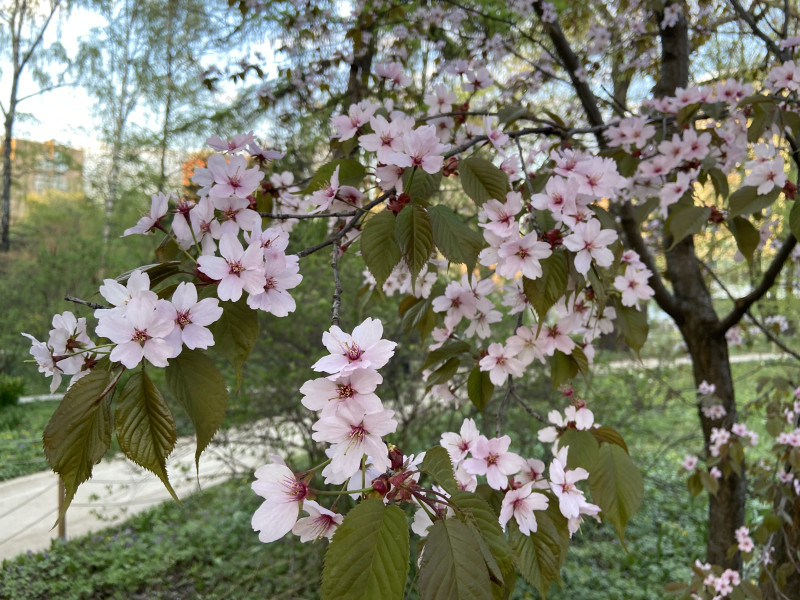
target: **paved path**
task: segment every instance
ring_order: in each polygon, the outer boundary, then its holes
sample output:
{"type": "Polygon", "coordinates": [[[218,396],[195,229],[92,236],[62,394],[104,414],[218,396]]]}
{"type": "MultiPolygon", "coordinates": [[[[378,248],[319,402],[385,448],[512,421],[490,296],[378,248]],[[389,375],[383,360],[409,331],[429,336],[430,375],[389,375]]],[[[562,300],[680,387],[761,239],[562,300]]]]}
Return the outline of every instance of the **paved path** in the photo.
{"type": "MultiPolygon", "coordinates": [[[[171,498],[157,476],[120,457],[102,461],[94,467],[92,478],[80,486],[66,516],[66,534],[71,538],[104,528],[171,498]]],[[[279,427],[262,421],[246,428],[219,432],[200,459],[199,484],[194,462],[195,444],[193,437],[180,439],[167,464],[170,481],[179,497],[183,498],[199,490],[219,483],[238,473],[250,473],[265,462],[269,450],[265,439],[299,442],[297,427],[285,425],[279,427]]],[[[22,552],[46,549],[59,532],[55,526],[58,508],[58,476],[50,470],[0,483],[0,560],[12,557],[22,552]]]]}

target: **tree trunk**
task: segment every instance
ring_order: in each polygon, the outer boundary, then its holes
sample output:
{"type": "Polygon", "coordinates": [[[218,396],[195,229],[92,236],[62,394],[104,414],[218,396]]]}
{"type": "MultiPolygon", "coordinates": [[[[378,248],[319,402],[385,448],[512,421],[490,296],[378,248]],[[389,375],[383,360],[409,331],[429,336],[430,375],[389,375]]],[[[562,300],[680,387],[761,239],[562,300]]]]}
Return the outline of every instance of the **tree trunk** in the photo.
{"type": "MultiPolygon", "coordinates": [[[[698,410],[706,448],[708,449],[713,426],[730,430],[736,419],[736,407],[727,341],[723,332],[717,334],[719,319],[714,310],[711,295],[705,283],[691,236],[682,240],[666,253],[667,271],[680,312],[675,321],[687,345],[692,362],[695,386],[704,381],[715,385],[717,396],[727,413],[722,422],[709,420],[698,410]]],[[[746,494],[743,462],[732,468],[729,463],[721,465],[723,474],[719,481],[719,489],[716,495],[709,495],[708,518],[709,527],[706,552],[706,562],[740,570],[742,563],[739,551],[729,557],[728,550],[736,545],[735,530],[744,525],[746,494]]],[[[661,30],[662,55],[661,78],[654,91],[657,96],[673,95],[678,88],[688,86],[690,44],[686,19],[682,16],[675,25],[661,30]]],[[[673,244],[672,236],[665,236],[665,249],[673,244]]]]}
{"type": "Polygon", "coordinates": [[[161,148],[159,180],[158,181],[158,191],[163,193],[167,182],[166,169],[166,161],[167,147],[174,91],[173,70],[174,54],[173,23],[175,8],[175,0],[169,0],[167,8],[166,25],[167,61],[166,86],[166,95],[163,125],[161,135],[160,144],[161,148]]]}

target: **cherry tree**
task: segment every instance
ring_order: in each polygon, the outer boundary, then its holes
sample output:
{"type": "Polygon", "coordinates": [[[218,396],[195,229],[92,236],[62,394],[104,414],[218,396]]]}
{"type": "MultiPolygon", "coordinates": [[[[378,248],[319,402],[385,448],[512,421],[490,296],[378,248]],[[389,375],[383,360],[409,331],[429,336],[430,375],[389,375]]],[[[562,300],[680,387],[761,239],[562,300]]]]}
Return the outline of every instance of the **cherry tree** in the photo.
{"type": "Polygon", "coordinates": [[[289,64],[257,91],[277,118],[307,108],[323,118],[328,134],[313,150],[327,158],[306,172],[273,167],[294,163],[252,132],[210,136],[206,142],[215,153],[193,176],[198,193],[155,194],[150,212],[124,233],[158,236],[158,262],[105,281],[94,329],[68,312],[56,316],[47,342],[33,341],[32,354],[56,387],[65,374],[73,381],[45,433],[45,454],[66,482],[67,504],[111,443],[111,406],[122,452],[169,483],[164,463],[177,439],[170,407],[147,373],[163,367],[170,392],[196,425],[198,461],[225,414],[227,385],[209,355],[226,357],[239,372],[258,335],[256,310],[291,319],[303,312],[291,295],[302,280],[302,259],[315,252],[330,252],[334,286],[330,326],[298,397],[315,416],[313,440],[327,444],[326,459],[319,465],[289,465],[279,456],[257,471],[253,490],[265,500],[251,521],[262,542],[275,542],[291,532],[304,540],[330,538],[322,580],[323,598],[403,597],[411,561],[422,598],[508,598],[519,574],[545,594],[586,517],[609,522],[621,537],[643,498],[642,479],[622,437],[573,394],[544,418],[514,388],[517,381],[546,371],[556,388],[592,370],[600,337],[611,334],[637,353],[647,342],[649,304],[655,303],[677,325],[692,360],[703,448],[686,448],[685,468],[691,494],[708,493],[708,539],[705,561],[693,565],[693,580],[669,587],[684,598],[794,598],[800,591],[796,563],[800,393],[797,382],[773,380],[764,414],[770,440],[762,440],[738,418],[728,349],[741,341],[744,318],[792,354],[753,309],[797,258],[800,211],[795,204],[798,151],[800,68],[792,59],[799,44],[798,17],[789,4],[590,2],[568,8],[537,0],[508,2],[353,3],[348,11],[296,1],[262,7],[266,18],[290,17],[281,41],[289,64]],[[437,400],[461,397],[496,417],[496,430],[481,432],[470,418],[429,448],[400,449],[390,442],[400,423],[380,399],[383,369],[401,341],[385,340],[382,322],[340,323],[341,304],[356,301],[356,291],[343,289],[338,271],[343,260],[361,262],[373,297],[399,294],[402,322],[430,346],[424,359],[426,390],[437,400]],[[517,403],[541,426],[538,438],[551,446],[550,455],[532,456],[503,430],[508,403],[517,403]],[[745,73],[711,71],[711,49],[739,43],[764,64],[745,73]],[[293,231],[307,220],[324,220],[328,235],[311,246],[287,255],[293,231]],[[751,288],[737,297],[717,267],[739,265],[751,288]],[[745,520],[749,494],[756,494],[773,509],[745,520]],[[412,558],[406,511],[421,542],[412,558]],[[773,462],[746,460],[759,443],[773,462]],[[764,484],[749,492],[747,478],[764,484]]]}

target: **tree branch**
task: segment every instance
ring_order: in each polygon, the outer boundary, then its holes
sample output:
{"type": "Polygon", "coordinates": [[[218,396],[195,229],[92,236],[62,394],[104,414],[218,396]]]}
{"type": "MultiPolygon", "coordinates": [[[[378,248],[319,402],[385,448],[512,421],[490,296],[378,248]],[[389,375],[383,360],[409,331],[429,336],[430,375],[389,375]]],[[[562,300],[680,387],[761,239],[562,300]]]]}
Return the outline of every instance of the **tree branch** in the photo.
{"type": "Polygon", "coordinates": [[[734,307],[725,317],[718,322],[715,328],[715,334],[723,334],[740,321],[754,303],[762,298],[773,285],[795,246],[797,241],[793,234],[789,234],[767,269],[758,285],[747,295],[734,301],[734,307]]]}
{"type": "Polygon", "coordinates": [[[339,248],[338,239],[332,243],[332,253],[331,266],[333,271],[334,283],[335,284],[331,312],[331,321],[332,325],[339,326],[339,311],[341,303],[342,289],[340,278],[338,260],[339,248]]]}
{"type": "Polygon", "coordinates": [[[110,309],[111,307],[100,304],[95,303],[88,301],[69,295],[65,295],[64,300],[89,307],[96,310],[99,309],[110,309]]]}
{"type": "Polygon", "coordinates": [[[759,28],[757,23],[752,14],[745,10],[738,0],[730,0],[730,3],[736,13],[750,28],[752,32],[764,42],[770,52],[771,52],[782,62],[788,61],[791,55],[788,49],[782,49],[776,44],[774,40],[759,28]]]}

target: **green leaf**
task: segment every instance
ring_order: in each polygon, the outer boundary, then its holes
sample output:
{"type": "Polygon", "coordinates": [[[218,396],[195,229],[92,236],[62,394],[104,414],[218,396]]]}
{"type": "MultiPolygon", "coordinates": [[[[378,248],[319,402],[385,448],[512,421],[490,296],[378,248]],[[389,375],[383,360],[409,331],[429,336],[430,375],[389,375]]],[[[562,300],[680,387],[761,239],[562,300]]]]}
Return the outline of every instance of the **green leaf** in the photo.
{"type": "Polygon", "coordinates": [[[759,140],[764,132],[772,123],[776,114],[775,109],[775,104],[770,102],[760,102],[753,105],[753,109],[751,121],[747,133],[748,142],[755,143],[759,140]]]}
{"type": "Polygon", "coordinates": [[[672,242],[669,249],[673,248],[675,245],[687,237],[699,233],[706,223],[711,212],[710,207],[688,206],[671,212],[667,220],[666,225],[667,230],[672,237],[672,242]]]}
{"type": "Polygon", "coordinates": [[[790,230],[796,239],[800,240],[800,201],[795,200],[792,205],[789,216],[789,224],[790,230]]]}
{"type": "Polygon", "coordinates": [[[607,443],[615,444],[623,448],[627,452],[629,452],[626,444],[622,436],[617,431],[610,427],[606,426],[599,427],[594,427],[588,430],[600,444],[607,443]]]}
{"type": "Polygon", "coordinates": [[[634,210],[636,222],[641,225],[659,205],[659,198],[649,198],[649,199],[635,206],[634,210]]]}
{"type": "Polygon", "coordinates": [[[642,476],[628,454],[619,446],[611,444],[602,444],[599,450],[597,459],[590,474],[589,484],[593,500],[601,507],[603,519],[611,522],[617,530],[621,541],[624,541],[624,532],[626,524],[640,506],[644,492],[642,476]]]}
{"type": "Polygon", "coordinates": [[[599,443],[589,430],[579,430],[570,428],[565,430],[559,438],[559,448],[569,447],[567,465],[568,469],[574,469],[580,467],[585,469],[591,473],[595,462],[598,456],[599,443]]]}
{"type": "Polygon", "coordinates": [[[425,545],[419,570],[419,585],[421,600],[486,600],[492,597],[492,589],[488,570],[478,541],[469,526],[460,520],[452,518],[435,522],[431,528],[425,545]]]}
{"type": "Polygon", "coordinates": [[[180,270],[182,262],[177,260],[162,262],[140,266],[124,273],[115,278],[117,282],[125,285],[134,271],[138,270],[147,273],[150,281],[150,285],[151,289],[159,283],[172,276],[177,274],[180,270]]]}
{"type": "Polygon", "coordinates": [[[474,493],[458,491],[451,495],[450,502],[459,509],[461,518],[475,525],[479,531],[482,538],[488,545],[493,557],[499,568],[506,588],[513,581],[514,565],[510,547],[498,521],[499,516],[484,499],[474,493]]]}
{"type": "Polygon", "coordinates": [[[460,365],[460,359],[457,357],[452,357],[441,366],[429,375],[426,384],[428,389],[435,385],[446,383],[450,381],[456,373],[460,365]]]}
{"type": "Polygon", "coordinates": [[[133,373],[123,388],[116,403],[114,421],[118,442],[123,453],[132,461],[157,475],[175,500],[179,500],[168,479],[166,467],[166,459],[174,448],[177,436],[173,416],[162,395],[144,370],[133,373]]]}
{"type": "Polygon", "coordinates": [[[110,394],[113,389],[112,374],[103,368],[97,367],[79,380],[69,389],[53,414],[43,434],[44,453],[53,471],[59,473],[64,483],[66,492],[64,504],[57,518],[62,519],[80,484],[90,478],[93,466],[99,462],[111,444],[111,418],[109,406],[110,394]]]}
{"type": "Polygon", "coordinates": [[[747,218],[737,216],[725,222],[732,233],[736,242],[738,248],[749,264],[752,264],[753,256],[756,249],[760,241],[760,236],[759,232],[747,218]]]}
{"type": "Polygon", "coordinates": [[[466,353],[470,351],[471,347],[467,342],[459,340],[454,340],[445,343],[440,347],[430,352],[422,368],[424,369],[462,353],[466,353]]]}
{"type": "Polygon", "coordinates": [[[405,514],[396,506],[385,506],[381,499],[369,499],[359,504],[348,513],[334,534],[326,554],[322,576],[322,600],[343,600],[402,599],[409,567],[409,534],[405,514]]]}
{"type": "Polygon", "coordinates": [[[774,188],[768,193],[763,195],[759,195],[755,186],[744,186],[729,196],[729,209],[730,217],[734,217],[743,214],[749,214],[760,213],[763,209],[772,205],[781,192],[781,188],[774,188]]]}
{"type": "Polygon", "coordinates": [[[698,496],[703,490],[703,486],[699,470],[695,470],[687,479],[687,487],[690,493],[693,498],[698,496]]]}
{"type": "Polygon", "coordinates": [[[703,469],[698,469],[697,473],[703,489],[712,495],[716,495],[718,491],[719,487],[719,481],[715,478],[711,476],[709,472],[703,469]]]}
{"type": "Polygon", "coordinates": [[[213,437],[224,418],[227,406],[228,394],[224,379],[210,358],[201,351],[184,349],[178,357],[171,359],[168,366],[165,370],[166,382],[172,394],[186,411],[194,426],[197,434],[196,465],[199,469],[199,457],[213,437]]]}
{"type": "Polygon", "coordinates": [[[554,354],[550,360],[551,370],[551,380],[553,389],[558,389],[564,383],[575,377],[578,373],[578,366],[576,362],[571,356],[566,354],[559,350],[555,350],[554,354]]]}
{"type": "Polygon", "coordinates": [[[229,360],[235,370],[238,385],[241,381],[242,368],[244,363],[254,347],[259,335],[258,313],[247,305],[246,298],[242,297],[238,302],[221,302],[220,305],[223,309],[223,313],[219,320],[209,326],[214,338],[214,350],[229,360]]]}
{"type": "Polygon", "coordinates": [[[640,311],[633,307],[629,307],[622,305],[620,299],[615,299],[615,308],[617,317],[616,322],[624,338],[626,344],[638,354],[639,350],[643,347],[648,335],[647,315],[644,311],[640,311]]]}
{"type": "Polygon", "coordinates": [[[724,200],[728,198],[730,192],[727,177],[719,168],[712,168],[707,170],[716,193],[724,200]]]}
{"type": "Polygon", "coordinates": [[[560,571],[569,547],[569,534],[567,521],[559,511],[558,502],[554,497],[549,496],[549,505],[545,511],[535,511],[537,523],[537,531],[529,537],[520,532],[515,521],[511,520],[508,525],[509,539],[517,568],[525,579],[538,590],[542,598],[546,598],[546,593],[552,582],[560,579],[560,571]]]}
{"type": "Polygon", "coordinates": [[[363,228],[360,238],[360,247],[365,264],[377,282],[377,287],[379,290],[403,256],[395,238],[395,216],[390,210],[384,210],[368,219],[363,228]]]}
{"type": "Polygon", "coordinates": [[[467,384],[469,398],[475,407],[481,412],[491,399],[494,389],[494,385],[490,379],[489,372],[481,371],[479,366],[476,366],[470,373],[467,384]]]}
{"type": "Polygon", "coordinates": [[[569,263],[565,250],[557,249],[548,257],[540,261],[542,269],[542,276],[535,281],[523,276],[523,290],[527,299],[536,311],[539,321],[543,322],[547,312],[566,292],[567,288],[569,268],[569,263]]]}
{"type": "Polygon", "coordinates": [[[453,494],[457,492],[459,488],[455,479],[453,467],[447,450],[440,446],[436,446],[426,451],[422,464],[421,471],[428,474],[431,478],[447,492],[453,494]]]}
{"type": "Polygon", "coordinates": [[[409,195],[412,200],[428,200],[438,192],[442,178],[442,171],[432,174],[428,173],[422,169],[418,168],[412,170],[407,168],[403,174],[403,191],[409,195]],[[411,185],[407,185],[410,179],[411,185]]]}
{"type": "MultiPolygon", "coordinates": [[[[428,299],[417,299],[410,296],[414,301],[409,303],[402,314],[402,318],[401,323],[406,333],[410,334],[415,329],[419,332],[422,340],[424,341],[428,334],[432,331],[436,324],[436,313],[433,312],[432,305],[433,294],[428,299]]],[[[404,308],[402,302],[400,309],[404,308]]]]}
{"type": "Polygon", "coordinates": [[[309,194],[323,188],[329,184],[332,176],[337,166],[339,167],[339,185],[359,186],[366,173],[366,169],[357,161],[352,159],[344,158],[331,161],[321,166],[314,174],[306,187],[299,193],[304,194],[309,194]]]}
{"type": "Polygon", "coordinates": [[[432,223],[433,235],[436,246],[445,258],[452,263],[466,264],[469,273],[474,269],[478,255],[484,245],[484,240],[481,234],[463,223],[460,217],[449,207],[441,205],[428,207],[428,214],[432,223]]]}
{"type": "Polygon", "coordinates": [[[497,116],[499,124],[509,124],[521,117],[528,115],[528,110],[525,106],[511,105],[501,108],[498,112],[497,116]]]}
{"type": "Polygon", "coordinates": [[[463,188],[466,194],[480,206],[489,199],[496,199],[503,202],[509,189],[508,176],[488,160],[477,157],[471,157],[463,160],[459,163],[458,170],[463,188]]]}
{"type": "Polygon", "coordinates": [[[433,250],[433,236],[431,222],[426,211],[422,206],[415,204],[409,204],[397,216],[395,226],[395,236],[403,257],[411,273],[412,282],[416,281],[418,274],[428,261],[433,250]]]}

